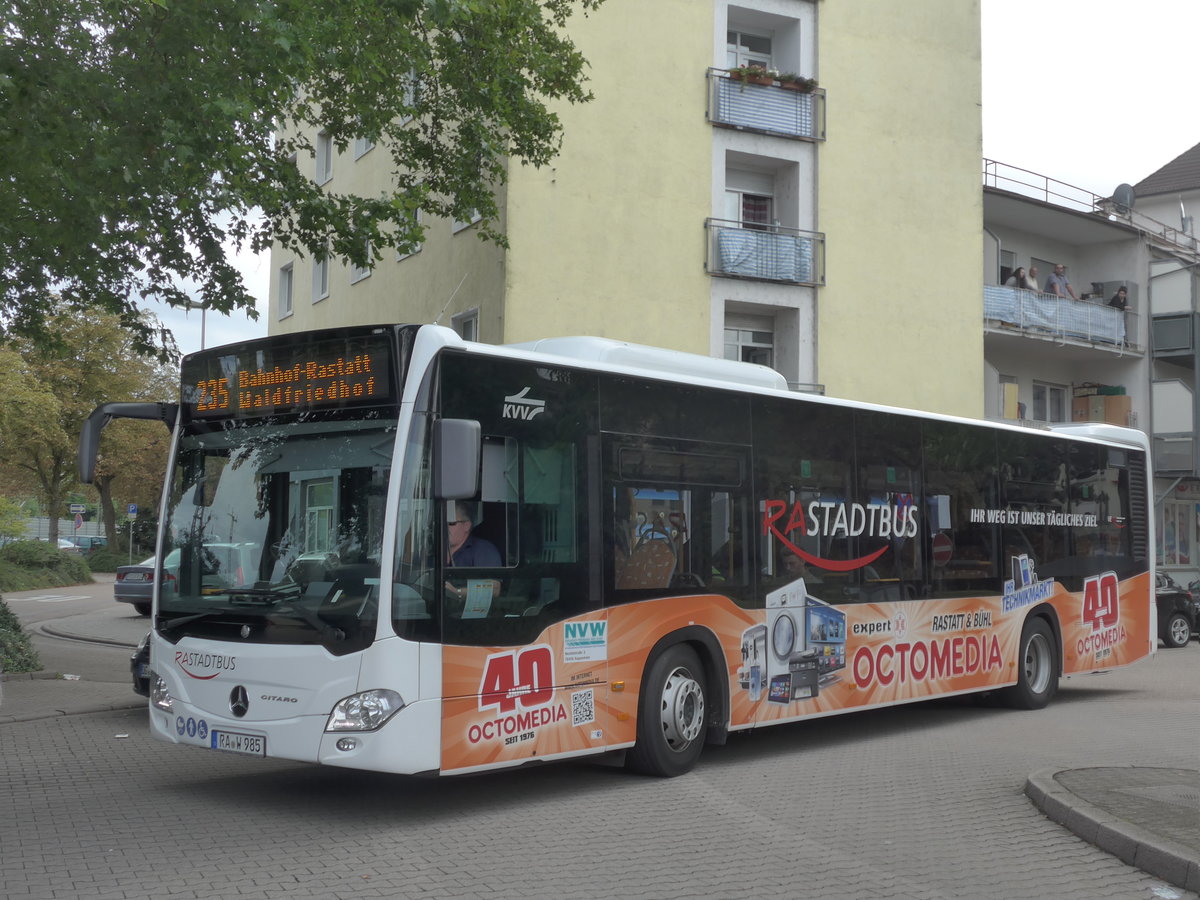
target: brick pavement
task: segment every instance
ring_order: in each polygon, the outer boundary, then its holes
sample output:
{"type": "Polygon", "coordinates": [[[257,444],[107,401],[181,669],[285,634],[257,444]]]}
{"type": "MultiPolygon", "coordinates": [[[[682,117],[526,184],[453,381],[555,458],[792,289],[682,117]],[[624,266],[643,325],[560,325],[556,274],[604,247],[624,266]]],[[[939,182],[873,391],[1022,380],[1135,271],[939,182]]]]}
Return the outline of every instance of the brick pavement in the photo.
{"type": "Polygon", "coordinates": [[[565,764],[478,777],[430,781],[235,757],[159,744],[149,737],[143,710],[115,710],[0,725],[0,895],[17,898],[275,897],[764,897],[1061,900],[1195,898],[1076,836],[1041,813],[1021,792],[1030,772],[1129,767],[1195,769],[1195,711],[1200,695],[1192,647],[1106,676],[1072,679],[1046,712],[1015,712],[950,701],[808,722],[733,737],[725,748],[709,748],[696,771],[677,780],[653,780],[585,764],[565,764]]]}

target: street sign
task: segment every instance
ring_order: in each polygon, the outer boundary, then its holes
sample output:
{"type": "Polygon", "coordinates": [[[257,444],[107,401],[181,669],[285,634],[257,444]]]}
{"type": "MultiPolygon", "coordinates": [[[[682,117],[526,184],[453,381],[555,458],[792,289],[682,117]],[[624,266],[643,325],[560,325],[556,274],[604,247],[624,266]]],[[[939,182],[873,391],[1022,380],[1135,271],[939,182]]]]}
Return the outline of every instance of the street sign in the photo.
{"type": "Polygon", "coordinates": [[[138,507],[136,503],[129,503],[127,509],[127,513],[129,516],[134,517],[138,514],[138,507]]]}
{"type": "Polygon", "coordinates": [[[72,503],[69,507],[70,514],[81,514],[87,511],[85,504],[79,503],[72,503]]]}
{"type": "Polygon", "coordinates": [[[943,532],[934,536],[932,543],[932,551],[933,561],[936,566],[944,566],[949,562],[953,554],[953,543],[950,537],[943,532]]]}

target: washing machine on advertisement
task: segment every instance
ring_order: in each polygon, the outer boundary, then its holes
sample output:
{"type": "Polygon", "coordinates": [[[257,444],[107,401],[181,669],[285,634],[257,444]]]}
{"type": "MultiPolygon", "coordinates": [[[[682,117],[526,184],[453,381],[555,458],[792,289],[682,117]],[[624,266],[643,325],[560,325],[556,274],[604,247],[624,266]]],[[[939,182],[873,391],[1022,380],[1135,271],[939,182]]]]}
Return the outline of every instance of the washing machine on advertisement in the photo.
{"type": "Polygon", "coordinates": [[[768,700],[781,703],[792,703],[792,658],[806,649],[804,629],[804,618],[807,595],[804,579],[799,579],[766,595],[766,625],[767,629],[766,670],[768,700]]]}

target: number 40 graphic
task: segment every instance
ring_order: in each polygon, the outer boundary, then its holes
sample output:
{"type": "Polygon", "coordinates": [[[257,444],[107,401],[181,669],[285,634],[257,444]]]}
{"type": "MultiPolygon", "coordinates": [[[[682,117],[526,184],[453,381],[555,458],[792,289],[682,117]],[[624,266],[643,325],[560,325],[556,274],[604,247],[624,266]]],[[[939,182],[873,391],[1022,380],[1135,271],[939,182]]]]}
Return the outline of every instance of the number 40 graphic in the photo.
{"type": "Polygon", "coordinates": [[[1088,578],[1084,583],[1082,617],[1083,623],[1092,625],[1093,631],[1115,626],[1119,619],[1119,582],[1115,572],[1108,572],[1099,576],[1088,578]]]}
{"type": "Polygon", "coordinates": [[[480,688],[479,709],[497,708],[502,714],[514,711],[518,702],[526,709],[542,706],[553,698],[553,663],[551,649],[546,645],[536,645],[516,653],[510,652],[488,656],[480,688]]]}

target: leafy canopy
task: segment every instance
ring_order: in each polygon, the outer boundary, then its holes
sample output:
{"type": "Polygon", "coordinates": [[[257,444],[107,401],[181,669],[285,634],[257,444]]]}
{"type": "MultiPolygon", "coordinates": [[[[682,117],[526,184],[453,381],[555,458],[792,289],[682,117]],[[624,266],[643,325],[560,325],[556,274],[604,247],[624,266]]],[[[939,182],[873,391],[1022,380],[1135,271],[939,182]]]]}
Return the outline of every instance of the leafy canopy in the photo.
{"type": "Polygon", "coordinates": [[[44,340],[53,293],[75,310],[90,308],[116,314],[144,348],[163,348],[169,339],[136,314],[140,297],[186,305],[189,285],[207,307],[225,313],[254,306],[239,273],[226,261],[227,248],[264,252],[274,239],[295,252],[344,258],[363,266],[382,247],[409,249],[422,238],[415,210],[465,220],[482,215],[482,236],[499,241],[493,190],[504,180],[508,158],[542,166],[557,152],[561,127],[547,100],[585,101],[590,96],[580,85],[585,61],[564,32],[572,8],[594,9],[602,0],[247,0],[9,0],[0,59],[0,143],[7,166],[0,180],[0,331],[44,340]],[[322,129],[340,150],[362,137],[390,155],[394,181],[379,197],[325,192],[310,176],[311,134],[322,129]]]}

